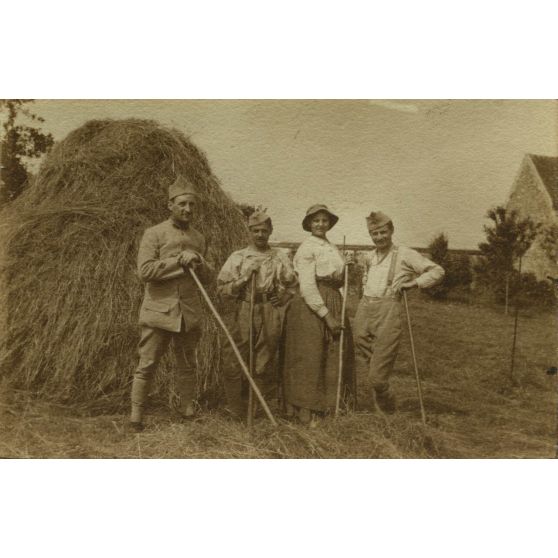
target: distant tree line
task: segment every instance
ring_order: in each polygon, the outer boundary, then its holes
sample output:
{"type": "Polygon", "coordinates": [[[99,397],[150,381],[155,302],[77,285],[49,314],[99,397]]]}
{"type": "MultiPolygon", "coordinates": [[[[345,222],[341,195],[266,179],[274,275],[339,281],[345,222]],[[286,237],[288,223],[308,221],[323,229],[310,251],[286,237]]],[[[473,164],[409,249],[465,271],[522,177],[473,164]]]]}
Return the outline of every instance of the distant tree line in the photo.
{"type": "Polygon", "coordinates": [[[555,259],[558,245],[558,227],[549,227],[545,228],[528,218],[520,218],[516,210],[508,211],[504,206],[498,206],[488,210],[487,217],[492,223],[484,226],[486,241],[479,243],[480,256],[473,266],[468,256],[451,254],[448,249],[448,237],[443,233],[435,237],[427,247],[433,261],[440,264],[446,271],[445,279],[441,284],[427,291],[433,299],[463,299],[466,293],[478,300],[489,300],[507,305],[512,302],[521,304],[554,305],[555,301],[553,285],[548,281],[539,281],[533,273],[525,273],[521,271],[520,266],[522,259],[536,238],[540,235],[542,246],[549,257],[555,259]]]}

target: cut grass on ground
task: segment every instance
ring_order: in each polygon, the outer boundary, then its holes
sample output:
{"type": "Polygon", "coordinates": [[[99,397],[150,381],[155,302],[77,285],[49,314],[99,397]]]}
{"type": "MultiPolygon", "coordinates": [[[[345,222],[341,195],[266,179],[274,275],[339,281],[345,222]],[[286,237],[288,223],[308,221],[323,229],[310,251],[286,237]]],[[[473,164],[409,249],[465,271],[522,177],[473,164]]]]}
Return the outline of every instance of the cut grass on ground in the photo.
{"type": "Polygon", "coordinates": [[[494,309],[428,301],[415,295],[409,299],[428,422],[425,428],[421,423],[408,336],[406,330],[392,383],[399,400],[399,413],[386,417],[371,412],[372,396],[363,364],[358,367],[359,411],[337,418],[326,418],[314,429],[282,420],[276,429],[264,418],[258,419],[252,431],[230,421],[218,410],[203,412],[195,421],[179,422],[164,407],[154,408],[148,416],[146,432],[139,434],[130,433],[126,428],[127,412],[102,414],[83,408],[56,406],[34,401],[28,395],[4,389],[0,395],[0,456],[30,458],[371,458],[404,458],[415,457],[470,458],[553,457],[555,452],[557,407],[556,378],[544,373],[555,361],[555,316],[551,314],[520,316],[514,383],[510,381],[510,353],[514,319],[494,309]]]}

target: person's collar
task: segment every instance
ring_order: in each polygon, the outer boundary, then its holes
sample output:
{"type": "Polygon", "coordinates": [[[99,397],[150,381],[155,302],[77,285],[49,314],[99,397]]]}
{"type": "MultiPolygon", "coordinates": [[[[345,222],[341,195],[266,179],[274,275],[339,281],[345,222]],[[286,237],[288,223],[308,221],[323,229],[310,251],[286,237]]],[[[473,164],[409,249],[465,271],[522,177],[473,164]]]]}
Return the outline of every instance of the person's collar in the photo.
{"type": "Polygon", "coordinates": [[[175,227],[181,230],[185,231],[190,229],[190,223],[186,224],[183,223],[174,219],[175,218],[171,216],[169,219],[170,223],[175,227]]]}
{"type": "Polygon", "coordinates": [[[257,254],[264,255],[268,254],[271,250],[271,247],[268,245],[266,249],[262,251],[258,249],[250,244],[250,245],[247,246],[246,251],[252,254],[257,254]]]}
{"type": "Polygon", "coordinates": [[[314,242],[321,245],[328,244],[329,244],[329,240],[328,242],[327,238],[321,238],[311,234],[309,238],[314,242]]]}
{"type": "MultiPolygon", "coordinates": [[[[396,245],[392,242],[391,246],[387,252],[382,254],[382,261],[386,257],[392,252],[396,249],[396,245]]],[[[371,252],[377,256],[379,257],[380,256],[380,252],[378,250],[377,246],[373,245],[372,248],[371,252]]]]}

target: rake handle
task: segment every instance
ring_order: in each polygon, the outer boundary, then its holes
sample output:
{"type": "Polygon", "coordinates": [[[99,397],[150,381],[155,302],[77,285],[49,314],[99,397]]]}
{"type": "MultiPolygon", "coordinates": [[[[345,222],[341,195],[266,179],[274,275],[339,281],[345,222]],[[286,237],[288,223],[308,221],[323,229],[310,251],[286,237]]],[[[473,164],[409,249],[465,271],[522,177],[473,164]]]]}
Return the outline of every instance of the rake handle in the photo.
{"type": "Polygon", "coordinates": [[[212,302],[194,270],[190,267],[188,267],[190,273],[197,285],[204,299],[208,305],[215,318],[221,327],[225,334],[241,367],[241,368],[267,416],[273,425],[277,427],[277,423],[275,419],[256,384],[253,379],[246,364],[243,359],[241,354],[229,331],[212,302]]]}
{"type": "Polygon", "coordinates": [[[407,319],[410,341],[413,361],[416,379],[418,397],[420,406],[422,422],[426,426],[426,416],[423,401],[421,383],[420,376],[417,363],[413,336],[410,315],[408,304],[407,294],[406,290],[403,290],[403,296],[407,319]]]}
{"type": "MultiPolygon", "coordinates": [[[[251,275],[250,303],[249,314],[249,372],[252,379],[254,375],[254,312],[255,304],[256,282],[256,274],[254,271],[251,275]]],[[[249,393],[247,416],[247,425],[250,429],[253,425],[254,415],[254,397],[252,388],[250,388],[249,393]]]]}
{"type": "MultiPolygon", "coordinates": [[[[341,318],[341,330],[339,344],[339,360],[338,375],[335,410],[335,416],[338,416],[340,407],[341,391],[343,371],[344,349],[344,330],[345,326],[346,304],[348,289],[348,273],[347,271],[348,267],[346,263],[343,270],[344,276],[343,294],[341,318]]],[[[343,243],[343,255],[344,257],[345,245],[345,237],[343,243]]]]}

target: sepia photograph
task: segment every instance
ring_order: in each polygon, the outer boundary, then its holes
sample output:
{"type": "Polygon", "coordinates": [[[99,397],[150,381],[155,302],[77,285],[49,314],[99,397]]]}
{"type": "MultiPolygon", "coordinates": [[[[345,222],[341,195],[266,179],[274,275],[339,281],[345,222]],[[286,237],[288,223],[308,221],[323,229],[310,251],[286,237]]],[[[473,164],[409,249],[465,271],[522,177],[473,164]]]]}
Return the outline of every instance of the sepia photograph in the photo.
{"type": "Polygon", "coordinates": [[[558,442],[558,113],[554,6],[547,0],[519,3],[415,1],[373,2],[223,0],[83,3],[29,1],[2,5],[0,113],[0,541],[0,553],[11,558],[43,557],[160,556],[270,558],[366,556],[448,558],[545,556],[555,546],[558,442]]]}
{"type": "Polygon", "coordinates": [[[558,101],[550,99],[448,99],[98,100],[1,99],[0,227],[0,458],[153,458],[204,459],[551,458],[558,457],[558,394],[556,316],[558,273],[558,101]]]}

